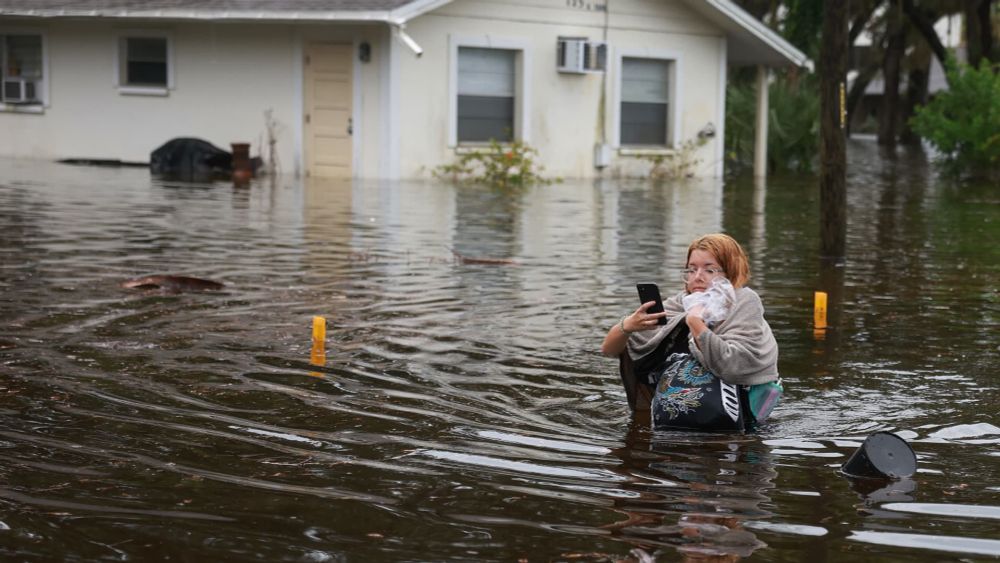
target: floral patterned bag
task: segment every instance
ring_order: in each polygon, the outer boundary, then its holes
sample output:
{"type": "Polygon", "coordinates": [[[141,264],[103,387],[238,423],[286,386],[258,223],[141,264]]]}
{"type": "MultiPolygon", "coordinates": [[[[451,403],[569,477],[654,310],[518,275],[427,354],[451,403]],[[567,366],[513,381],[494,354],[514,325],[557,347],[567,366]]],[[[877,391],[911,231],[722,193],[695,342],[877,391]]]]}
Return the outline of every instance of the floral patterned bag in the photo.
{"type": "Polygon", "coordinates": [[[679,429],[708,431],[745,432],[754,417],[747,410],[747,391],[744,386],[728,384],[716,376],[691,355],[684,353],[670,354],[658,370],[659,375],[651,406],[653,425],[655,429],[679,429]]]}

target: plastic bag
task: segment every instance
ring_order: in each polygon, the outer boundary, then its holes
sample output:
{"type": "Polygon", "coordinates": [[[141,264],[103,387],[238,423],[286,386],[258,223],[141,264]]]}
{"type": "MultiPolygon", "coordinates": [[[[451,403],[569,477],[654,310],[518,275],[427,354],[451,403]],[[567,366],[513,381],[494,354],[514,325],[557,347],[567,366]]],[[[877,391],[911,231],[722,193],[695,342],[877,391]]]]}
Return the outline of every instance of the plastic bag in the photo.
{"type": "Polygon", "coordinates": [[[735,291],[729,280],[723,277],[713,279],[708,289],[703,292],[692,293],[684,297],[682,301],[686,313],[690,313],[694,308],[702,307],[701,316],[707,325],[722,322],[728,315],[730,309],[735,301],[735,291]]]}

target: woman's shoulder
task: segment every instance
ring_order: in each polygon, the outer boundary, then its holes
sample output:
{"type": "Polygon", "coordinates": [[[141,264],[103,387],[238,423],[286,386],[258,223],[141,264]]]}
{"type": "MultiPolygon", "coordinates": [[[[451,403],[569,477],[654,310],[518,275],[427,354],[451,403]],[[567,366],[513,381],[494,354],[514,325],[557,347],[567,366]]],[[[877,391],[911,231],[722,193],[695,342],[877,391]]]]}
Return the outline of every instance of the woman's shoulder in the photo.
{"type": "Polygon", "coordinates": [[[752,288],[745,286],[735,290],[735,307],[741,309],[758,311],[762,315],[764,309],[762,300],[758,293],[752,288]]]}
{"type": "Polygon", "coordinates": [[[743,301],[761,303],[762,301],[758,293],[753,288],[746,286],[744,286],[735,290],[736,301],[743,301]]]}

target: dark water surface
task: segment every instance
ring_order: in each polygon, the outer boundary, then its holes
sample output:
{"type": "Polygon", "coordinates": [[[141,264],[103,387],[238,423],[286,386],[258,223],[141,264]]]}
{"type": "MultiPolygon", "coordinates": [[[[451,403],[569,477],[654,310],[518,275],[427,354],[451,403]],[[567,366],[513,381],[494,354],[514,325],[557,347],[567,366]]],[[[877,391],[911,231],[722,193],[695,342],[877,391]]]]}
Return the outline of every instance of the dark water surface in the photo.
{"type": "Polygon", "coordinates": [[[92,169],[23,161],[0,161],[0,558],[9,560],[352,561],[630,561],[723,560],[796,561],[976,560],[1000,557],[1000,398],[1000,192],[993,186],[958,187],[937,178],[919,157],[880,158],[871,143],[851,145],[849,257],[841,268],[823,267],[817,257],[818,187],[812,178],[771,178],[764,187],[748,181],[695,181],[663,184],[570,182],[512,193],[431,183],[256,183],[247,188],[152,182],[145,170],[92,169]],[[671,293],[691,238],[719,229],[745,242],[779,347],[786,395],[770,427],[753,436],[653,432],[630,421],[614,362],[596,351],[607,327],[636,306],[635,281],[656,281],[671,293]],[[890,485],[851,482],[836,471],[866,435],[889,430],[909,440],[920,460],[916,476],[890,485]],[[119,281],[154,272],[218,278],[228,286],[220,292],[174,294],[121,290],[119,281]],[[311,318],[329,319],[325,364],[311,364],[311,318]],[[828,289],[832,330],[813,334],[813,290],[828,289]],[[453,255],[512,260],[513,264],[462,263],[453,255]]]}

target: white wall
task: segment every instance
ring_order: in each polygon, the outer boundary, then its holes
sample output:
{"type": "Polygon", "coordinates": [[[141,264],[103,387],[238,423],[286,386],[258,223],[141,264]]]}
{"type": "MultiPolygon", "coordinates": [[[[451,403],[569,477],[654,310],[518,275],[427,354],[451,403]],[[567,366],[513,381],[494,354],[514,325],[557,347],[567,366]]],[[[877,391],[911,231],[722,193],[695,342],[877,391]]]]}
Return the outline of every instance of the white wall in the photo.
{"type": "MultiPolygon", "coordinates": [[[[594,168],[594,144],[613,141],[617,110],[615,60],[623,52],[676,53],[679,61],[677,140],[684,142],[710,121],[721,131],[725,50],[721,32],[677,0],[612,0],[610,13],[594,7],[608,0],[528,0],[519,4],[457,0],[408,23],[406,30],[425,51],[420,59],[390,36],[387,25],[252,24],[199,22],[134,22],[119,20],[0,20],[0,30],[32,29],[46,34],[48,105],[40,116],[0,111],[0,155],[43,158],[103,158],[146,162],[151,151],[174,136],[197,136],[228,150],[230,142],[252,142],[254,154],[265,139],[263,110],[271,108],[282,127],[278,137],[279,160],[285,173],[300,171],[302,124],[302,44],[307,41],[369,42],[373,55],[367,64],[355,60],[354,175],[361,177],[427,177],[436,166],[454,161],[456,149],[448,146],[449,76],[449,37],[455,35],[511,39],[525,47],[532,64],[525,103],[530,113],[528,139],[539,151],[548,175],[568,177],[643,175],[651,168],[649,161],[615,150],[613,165],[601,171],[594,168]],[[124,95],[115,86],[116,33],[136,28],[166,30],[172,39],[174,84],[168,96],[124,95]],[[606,21],[610,49],[607,74],[568,75],[556,72],[556,37],[584,36],[597,40],[604,38],[606,21]]],[[[699,174],[715,174],[720,135],[698,151],[699,174]]]]}
{"type": "Polygon", "coordinates": [[[1,155],[47,159],[70,158],[115,159],[148,162],[150,152],[171,138],[183,136],[200,137],[228,151],[231,142],[250,142],[255,156],[266,142],[264,112],[269,107],[281,127],[278,136],[279,160],[283,173],[296,173],[301,165],[302,75],[302,43],[311,40],[339,41],[355,43],[368,39],[374,52],[370,63],[356,65],[355,131],[357,140],[355,164],[357,175],[378,176],[379,156],[379,50],[388,41],[385,26],[312,26],[306,25],[166,22],[23,20],[16,22],[0,20],[0,31],[28,30],[45,34],[48,69],[48,103],[41,115],[0,111],[0,151],[1,155]],[[122,94],[115,85],[116,34],[132,30],[160,30],[168,33],[172,43],[173,87],[166,96],[122,94]]]}
{"type": "MultiPolygon", "coordinates": [[[[614,150],[614,163],[602,173],[594,168],[594,145],[603,139],[611,143],[617,114],[615,53],[675,53],[681,69],[678,84],[679,119],[677,137],[680,142],[690,139],[710,121],[721,131],[721,72],[725,56],[722,32],[678,1],[612,0],[608,19],[607,40],[610,46],[608,74],[565,75],[556,71],[556,37],[561,36],[583,36],[596,40],[604,39],[605,12],[592,7],[606,0],[533,0],[515,5],[471,0],[458,0],[407,23],[407,32],[425,49],[420,59],[403,50],[399,59],[401,156],[400,176],[426,176],[437,166],[454,161],[455,149],[448,146],[449,35],[492,38],[526,43],[531,62],[528,101],[530,120],[529,143],[537,149],[549,175],[569,177],[604,175],[645,175],[651,166],[649,161],[614,150]],[[602,112],[602,91],[605,105],[602,112]]],[[[715,174],[718,136],[697,152],[699,175],[715,174]]]]}

